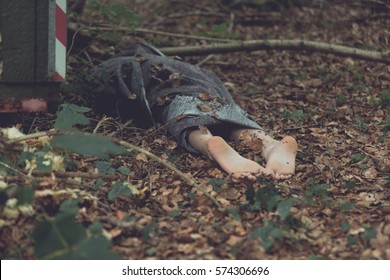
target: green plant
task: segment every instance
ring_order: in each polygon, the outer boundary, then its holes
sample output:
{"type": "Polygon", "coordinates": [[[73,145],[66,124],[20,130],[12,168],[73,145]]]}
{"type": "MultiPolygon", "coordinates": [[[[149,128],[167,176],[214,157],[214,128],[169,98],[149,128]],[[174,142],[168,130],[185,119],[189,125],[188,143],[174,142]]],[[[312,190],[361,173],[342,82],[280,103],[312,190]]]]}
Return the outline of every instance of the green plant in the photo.
{"type": "Polygon", "coordinates": [[[318,201],[324,204],[324,205],[328,205],[334,202],[330,195],[329,190],[328,192],[329,186],[326,184],[311,184],[305,192],[303,200],[304,205],[305,204],[311,205],[315,205],[318,203],[315,201],[318,201]]]}
{"type": "MultiPolygon", "coordinates": [[[[109,160],[112,156],[120,154],[125,155],[130,153],[110,139],[101,135],[90,134],[77,130],[89,124],[89,120],[85,115],[91,109],[70,104],[62,104],[58,111],[54,126],[58,130],[51,139],[43,134],[42,140],[33,142],[38,146],[30,148],[26,142],[23,149],[14,149],[21,152],[18,156],[9,157],[5,155],[0,156],[0,174],[10,176],[27,176],[21,170],[26,170],[30,172],[61,172],[65,173],[73,168],[72,164],[68,164],[71,154],[76,153],[80,156],[89,156],[99,158],[94,162],[97,172],[96,180],[89,183],[96,189],[108,182],[112,186],[108,193],[108,200],[112,201],[121,196],[128,197],[138,193],[137,189],[128,182],[113,181],[109,178],[119,178],[130,175],[131,170],[125,166],[114,168],[109,160]]],[[[21,184],[9,185],[0,180],[0,184],[4,184],[0,193],[0,207],[2,211],[6,206],[10,215],[19,215],[20,207],[25,206],[31,211],[36,212],[39,223],[35,225],[32,236],[35,242],[35,257],[42,259],[119,259],[118,255],[111,251],[111,241],[102,235],[102,225],[97,221],[86,227],[76,221],[79,210],[78,205],[78,200],[66,200],[66,195],[74,192],[63,189],[57,190],[47,189],[47,194],[54,196],[66,194],[57,213],[47,214],[44,206],[40,204],[41,198],[34,195],[37,187],[42,188],[46,185],[41,185],[42,180],[36,180],[32,177],[30,185],[21,184]],[[16,199],[17,203],[13,209],[5,204],[12,199],[16,199]]]]}
{"type": "Polygon", "coordinates": [[[383,108],[384,107],[390,106],[390,91],[383,91],[380,96],[380,102],[383,108]]]}
{"type": "Polygon", "coordinates": [[[45,215],[44,220],[35,227],[32,236],[36,242],[34,248],[36,257],[40,259],[121,259],[118,255],[114,253],[110,250],[111,242],[102,235],[102,226],[98,221],[87,228],[75,221],[79,209],[77,200],[69,200],[62,203],[60,207],[59,212],[55,217],[49,217],[45,215]]]}
{"type": "Polygon", "coordinates": [[[336,100],[336,104],[337,106],[341,106],[344,105],[347,101],[347,97],[344,95],[341,95],[337,96],[336,100]]]}
{"type": "Polygon", "coordinates": [[[283,199],[278,193],[276,189],[274,183],[268,182],[265,187],[263,187],[255,191],[252,185],[248,185],[246,192],[246,197],[251,209],[255,211],[265,210],[268,211],[277,211],[279,218],[283,221],[288,217],[291,209],[294,204],[298,203],[297,199],[291,198],[283,199]]]}
{"type": "Polygon", "coordinates": [[[123,20],[128,28],[133,28],[137,25],[139,20],[137,15],[132,11],[127,8],[124,4],[113,2],[115,1],[108,1],[108,3],[103,3],[100,1],[92,0],[94,1],[90,1],[91,8],[95,11],[97,11],[102,18],[113,25],[123,20]]]}
{"type": "Polygon", "coordinates": [[[298,109],[298,110],[287,111],[283,111],[282,115],[284,119],[292,120],[292,121],[297,123],[300,122],[305,122],[308,117],[306,113],[302,110],[298,109]]]}
{"type": "Polygon", "coordinates": [[[260,238],[262,242],[263,248],[267,250],[271,248],[275,241],[282,237],[283,235],[283,231],[272,221],[266,221],[264,225],[263,226],[256,229],[252,232],[252,236],[260,238]]]}

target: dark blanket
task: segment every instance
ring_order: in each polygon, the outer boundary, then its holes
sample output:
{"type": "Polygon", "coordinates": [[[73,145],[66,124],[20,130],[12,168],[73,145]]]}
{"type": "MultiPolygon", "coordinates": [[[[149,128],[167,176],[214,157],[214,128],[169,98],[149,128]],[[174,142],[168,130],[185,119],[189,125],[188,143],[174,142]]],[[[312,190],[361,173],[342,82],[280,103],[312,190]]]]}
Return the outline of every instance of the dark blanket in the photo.
{"type": "Polygon", "coordinates": [[[246,128],[261,129],[261,127],[250,118],[248,114],[237,105],[218,77],[211,72],[173,58],[166,57],[154,47],[144,44],[136,44],[128,52],[105,61],[94,69],[92,75],[93,81],[100,81],[94,90],[98,92],[118,94],[129,99],[133,99],[139,106],[137,114],[141,114],[156,125],[166,127],[182,147],[191,152],[197,153],[188,143],[188,133],[200,126],[204,126],[213,131],[227,130],[241,127],[246,128]]]}

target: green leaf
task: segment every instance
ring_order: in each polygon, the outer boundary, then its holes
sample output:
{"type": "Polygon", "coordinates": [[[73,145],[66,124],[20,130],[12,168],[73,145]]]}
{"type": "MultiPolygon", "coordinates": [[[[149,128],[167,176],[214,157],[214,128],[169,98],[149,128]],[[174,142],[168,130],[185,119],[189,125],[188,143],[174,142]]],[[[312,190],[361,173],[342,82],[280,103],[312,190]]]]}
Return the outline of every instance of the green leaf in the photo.
{"type": "Polygon", "coordinates": [[[37,258],[42,259],[119,259],[118,255],[109,250],[111,242],[102,235],[102,227],[100,223],[94,223],[87,229],[74,220],[79,210],[76,199],[70,201],[65,201],[60,207],[60,212],[53,218],[48,218],[36,226],[32,235],[35,241],[35,254],[37,258]]]}
{"type": "Polygon", "coordinates": [[[116,171],[115,170],[112,166],[110,162],[104,161],[96,161],[95,163],[95,167],[97,168],[99,173],[104,174],[115,174],[116,171]]]}
{"type": "Polygon", "coordinates": [[[357,244],[357,242],[356,238],[352,236],[348,236],[347,239],[348,246],[349,245],[353,245],[357,244]]]}
{"type": "Polygon", "coordinates": [[[365,239],[375,239],[377,234],[376,230],[372,228],[369,228],[367,229],[363,232],[361,233],[361,237],[365,239]]]}
{"type": "Polygon", "coordinates": [[[61,205],[59,214],[53,219],[48,219],[39,224],[34,230],[32,236],[35,241],[35,255],[40,259],[54,258],[56,255],[54,252],[69,248],[73,246],[81,239],[85,238],[86,234],[83,226],[75,222],[75,217],[78,212],[77,201],[66,201],[61,205]]]}
{"type": "Polygon", "coordinates": [[[233,218],[234,219],[238,221],[242,220],[241,219],[239,209],[236,207],[230,207],[228,210],[229,214],[231,214],[233,218]]]}
{"type": "Polygon", "coordinates": [[[132,170],[127,167],[123,166],[122,166],[117,169],[117,170],[122,174],[126,176],[130,175],[131,171],[132,170]]]}
{"type": "Polygon", "coordinates": [[[347,97],[344,95],[339,95],[338,97],[337,95],[336,101],[336,105],[339,106],[344,105],[347,101],[347,97]]]}
{"type": "MultiPolygon", "coordinates": [[[[14,172],[6,167],[2,165],[0,165],[0,175],[5,176],[10,175],[8,174],[13,174],[14,172]]],[[[5,157],[1,155],[0,156],[0,162],[1,162],[9,166],[12,166],[12,163],[5,157]]]]}
{"type": "Polygon", "coordinates": [[[246,199],[249,203],[249,204],[253,205],[255,201],[255,196],[256,194],[253,186],[252,184],[248,185],[250,184],[247,185],[246,194],[246,199]]]}
{"type": "Polygon", "coordinates": [[[84,260],[121,260],[120,256],[110,250],[111,242],[102,235],[98,236],[93,236],[85,240],[76,247],[75,250],[69,252],[55,259],[84,260]]]}
{"type": "Polygon", "coordinates": [[[2,208],[5,204],[9,198],[6,192],[5,190],[4,192],[4,189],[0,191],[0,209],[2,209],[2,208]]]}
{"type": "Polygon", "coordinates": [[[175,217],[179,217],[181,215],[180,211],[176,210],[173,210],[169,212],[168,215],[169,216],[175,218],[175,217]]]}
{"type": "Polygon", "coordinates": [[[357,184],[357,181],[351,180],[353,181],[349,181],[345,183],[343,187],[349,190],[355,188],[357,184]]]}
{"type": "Polygon", "coordinates": [[[352,163],[356,163],[364,159],[367,156],[364,154],[361,153],[357,154],[353,154],[350,161],[352,163]]]}
{"type": "Polygon", "coordinates": [[[18,188],[16,198],[17,196],[18,205],[31,205],[35,197],[35,193],[33,189],[31,187],[27,187],[23,186],[18,188]]]}
{"type": "Polygon", "coordinates": [[[127,184],[125,183],[120,182],[116,182],[111,189],[108,194],[108,199],[111,201],[117,198],[117,197],[121,195],[129,197],[132,193],[131,190],[127,184]]]}
{"type": "Polygon", "coordinates": [[[347,221],[343,221],[342,224],[342,228],[341,228],[344,233],[346,233],[350,230],[351,226],[347,221]]]}
{"type": "Polygon", "coordinates": [[[65,150],[67,152],[72,152],[87,156],[97,157],[103,159],[108,159],[111,155],[126,154],[129,152],[124,148],[117,145],[104,136],[88,134],[68,134],[66,135],[59,135],[54,137],[51,143],[52,147],[65,150]]]}
{"type": "Polygon", "coordinates": [[[384,107],[390,106],[390,93],[389,91],[385,91],[381,93],[380,98],[381,105],[384,107]]]}
{"type": "Polygon", "coordinates": [[[154,247],[150,247],[152,248],[148,248],[145,252],[148,256],[152,256],[156,254],[157,253],[157,249],[154,247]]]}
{"type": "Polygon", "coordinates": [[[279,216],[282,221],[286,219],[286,218],[289,214],[294,200],[293,198],[288,198],[288,199],[281,201],[277,204],[277,211],[279,216]]]}
{"type": "Polygon", "coordinates": [[[253,236],[261,238],[263,247],[267,250],[271,248],[275,240],[276,240],[283,236],[283,233],[281,229],[277,227],[273,221],[266,221],[264,226],[260,228],[255,229],[252,233],[253,236]]]}
{"type": "Polygon", "coordinates": [[[53,162],[51,158],[46,158],[47,151],[39,151],[34,154],[34,157],[36,161],[37,167],[35,168],[39,171],[52,171],[53,162]]]}
{"type": "Polygon", "coordinates": [[[142,234],[142,239],[146,240],[147,239],[149,238],[151,234],[154,230],[156,226],[156,223],[153,219],[149,224],[144,227],[142,234]]]}
{"type": "Polygon", "coordinates": [[[275,187],[272,183],[268,183],[265,187],[261,188],[256,191],[256,200],[259,204],[261,208],[262,207],[266,206],[268,211],[273,211],[276,206],[278,202],[282,200],[281,196],[278,193],[275,187]]]}
{"type": "Polygon", "coordinates": [[[104,184],[104,180],[100,178],[98,178],[95,182],[93,189],[96,190],[103,184],[104,184]]]}
{"type": "Polygon", "coordinates": [[[25,151],[21,152],[23,153],[20,153],[18,160],[18,166],[22,167],[25,166],[25,162],[27,161],[31,161],[33,158],[33,153],[25,151]]]}
{"type": "Polygon", "coordinates": [[[329,194],[328,190],[329,186],[325,184],[314,184],[309,187],[309,192],[313,195],[319,197],[324,198],[329,196],[329,194]]]}
{"type": "Polygon", "coordinates": [[[340,208],[340,210],[345,211],[349,211],[353,209],[354,208],[354,204],[352,202],[348,201],[345,201],[341,202],[339,206],[340,208]]]}
{"type": "Polygon", "coordinates": [[[196,193],[194,192],[189,192],[187,196],[188,199],[190,200],[194,200],[196,197],[196,193]]]}
{"type": "Polygon", "coordinates": [[[283,115],[284,118],[287,119],[291,120],[297,123],[300,122],[302,122],[306,120],[308,116],[307,115],[303,110],[295,110],[291,111],[284,111],[282,115],[283,115]]]}
{"type": "Polygon", "coordinates": [[[225,180],[216,178],[211,178],[213,179],[210,179],[208,183],[207,184],[207,185],[218,186],[223,186],[225,184],[225,180]]]}
{"type": "Polygon", "coordinates": [[[88,125],[89,123],[89,119],[84,116],[83,114],[88,112],[91,110],[90,108],[82,107],[73,104],[69,104],[67,103],[61,105],[57,113],[57,117],[54,126],[55,129],[62,130],[68,130],[73,131],[78,130],[73,127],[76,125],[88,125]]]}

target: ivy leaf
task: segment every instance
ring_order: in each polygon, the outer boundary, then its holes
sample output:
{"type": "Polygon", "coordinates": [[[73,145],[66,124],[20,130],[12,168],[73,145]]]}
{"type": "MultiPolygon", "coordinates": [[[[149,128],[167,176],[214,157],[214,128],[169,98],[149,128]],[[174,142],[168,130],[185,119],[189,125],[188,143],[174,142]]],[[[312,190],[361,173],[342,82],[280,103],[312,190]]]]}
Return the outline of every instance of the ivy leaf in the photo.
{"type": "Polygon", "coordinates": [[[354,208],[354,204],[352,202],[348,201],[345,201],[341,202],[339,206],[340,208],[340,210],[344,211],[348,211],[353,209],[354,208]]]}
{"type": "Polygon", "coordinates": [[[147,239],[149,238],[151,234],[154,230],[156,226],[156,223],[153,219],[149,224],[144,227],[142,234],[142,239],[146,240],[147,239]]]}
{"type": "Polygon", "coordinates": [[[60,130],[66,130],[73,131],[78,130],[73,127],[76,125],[88,125],[89,123],[89,119],[84,116],[83,113],[88,113],[91,109],[86,107],[82,107],[72,104],[70,104],[66,103],[61,105],[56,115],[57,115],[56,122],[55,120],[54,128],[60,130]]]}
{"type": "Polygon", "coordinates": [[[117,169],[121,174],[126,176],[130,175],[131,171],[132,170],[127,167],[123,166],[122,166],[117,169]]]}
{"type": "Polygon", "coordinates": [[[384,107],[390,106],[390,93],[389,91],[385,91],[381,93],[380,98],[381,105],[384,107]]]}
{"type": "Polygon", "coordinates": [[[258,237],[262,240],[262,244],[265,249],[267,250],[271,248],[275,240],[280,238],[283,234],[282,230],[276,226],[274,222],[272,221],[266,221],[263,227],[258,228],[253,231],[252,234],[254,237],[258,237]]]}
{"type": "Polygon", "coordinates": [[[324,198],[329,196],[329,194],[328,190],[329,186],[325,184],[314,184],[309,186],[309,191],[311,194],[311,195],[319,197],[324,198]]]}
{"type": "Polygon", "coordinates": [[[126,154],[129,152],[124,148],[117,145],[104,136],[88,134],[68,134],[66,135],[59,135],[54,137],[51,143],[52,147],[65,150],[67,152],[72,152],[87,156],[97,157],[103,159],[108,159],[110,155],[126,154]]]}
{"type": "Polygon", "coordinates": [[[169,216],[173,218],[179,217],[181,215],[180,211],[176,210],[173,210],[169,212],[168,215],[169,216]]]}
{"type": "Polygon", "coordinates": [[[292,205],[294,201],[294,199],[292,198],[288,198],[288,199],[280,201],[277,205],[277,211],[279,216],[282,221],[286,219],[286,218],[290,212],[292,205]]]}
{"type": "Polygon", "coordinates": [[[111,242],[106,238],[102,234],[103,227],[101,226],[100,222],[96,222],[89,227],[86,231],[87,235],[91,235],[90,237],[85,239],[81,241],[77,247],[73,250],[62,256],[61,255],[61,259],[66,259],[89,260],[108,260],[106,259],[115,260],[119,260],[120,258],[117,254],[108,249],[111,247],[111,242]]]}
{"type": "MultiPolygon", "coordinates": [[[[0,165],[0,175],[5,176],[11,174],[13,174],[13,171],[10,171],[6,166],[0,165]]],[[[12,166],[12,163],[5,157],[1,155],[0,156],[0,162],[1,162],[7,165],[12,166]]]]}
{"type": "Polygon", "coordinates": [[[370,228],[366,229],[362,234],[361,232],[361,237],[365,239],[375,239],[377,234],[376,230],[372,228],[370,228]]]}
{"type": "Polygon", "coordinates": [[[31,161],[33,158],[33,153],[26,151],[24,151],[20,153],[18,160],[18,166],[21,167],[25,166],[25,162],[27,161],[31,161]]]}
{"type": "Polygon", "coordinates": [[[75,218],[79,210],[77,200],[66,201],[61,205],[59,214],[53,218],[48,218],[36,226],[32,235],[35,241],[35,254],[37,258],[42,259],[119,259],[118,255],[110,251],[111,242],[102,235],[102,226],[98,223],[92,224],[87,230],[80,224],[76,222],[75,218]]]}
{"type": "Polygon", "coordinates": [[[207,185],[218,186],[223,186],[225,184],[225,180],[216,178],[211,178],[213,179],[210,179],[208,183],[207,184],[207,185]]]}
{"type": "Polygon", "coordinates": [[[117,197],[121,195],[125,196],[129,196],[132,194],[131,190],[127,184],[125,183],[120,182],[116,182],[111,189],[108,194],[108,199],[111,201],[117,198],[117,197]]]}
{"type": "Polygon", "coordinates": [[[248,185],[247,184],[246,194],[245,192],[246,196],[246,200],[250,203],[248,204],[253,205],[255,201],[255,192],[254,188],[252,184],[248,185]]]}
{"type": "Polygon", "coordinates": [[[18,202],[18,205],[31,205],[31,204],[34,199],[35,195],[34,190],[30,187],[23,186],[25,187],[20,187],[18,188],[16,197],[18,202]]]}
{"type": "Polygon", "coordinates": [[[342,227],[341,228],[343,233],[346,233],[350,230],[351,226],[347,221],[343,221],[342,223],[342,227]]]}
{"type": "Polygon", "coordinates": [[[66,201],[61,205],[59,214],[53,219],[48,219],[39,224],[34,230],[32,236],[35,241],[35,253],[38,259],[51,259],[56,257],[56,252],[65,249],[69,249],[77,243],[81,239],[85,238],[86,234],[83,226],[75,222],[75,217],[79,209],[77,205],[78,201],[73,200],[71,201],[66,201]]]}
{"type": "Polygon", "coordinates": [[[93,189],[96,190],[98,190],[99,187],[104,184],[104,180],[100,178],[98,178],[95,182],[93,189]]]}
{"type": "Polygon", "coordinates": [[[52,159],[45,157],[46,153],[45,151],[39,151],[34,154],[34,157],[36,161],[37,167],[36,169],[39,171],[51,171],[52,169],[53,163],[52,159]]]}
{"type": "Polygon", "coordinates": [[[229,214],[231,214],[233,218],[234,219],[238,221],[242,220],[241,219],[239,209],[235,207],[230,207],[228,210],[229,214]]]}
{"type": "Polygon", "coordinates": [[[96,161],[95,163],[95,167],[98,169],[99,173],[104,174],[115,174],[115,170],[112,166],[110,162],[104,161],[96,161]]]}
{"type": "Polygon", "coordinates": [[[268,183],[265,187],[261,188],[256,191],[256,200],[259,204],[261,208],[262,207],[266,206],[268,210],[268,211],[272,211],[279,201],[283,200],[282,199],[278,194],[276,189],[274,185],[270,183],[268,183]]]}
{"type": "Polygon", "coordinates": [[[356,163],[364,159],[367,156],[364,154],[361,153],[357,154],[353,154],[350,161],[352,163],[356,163]]]}

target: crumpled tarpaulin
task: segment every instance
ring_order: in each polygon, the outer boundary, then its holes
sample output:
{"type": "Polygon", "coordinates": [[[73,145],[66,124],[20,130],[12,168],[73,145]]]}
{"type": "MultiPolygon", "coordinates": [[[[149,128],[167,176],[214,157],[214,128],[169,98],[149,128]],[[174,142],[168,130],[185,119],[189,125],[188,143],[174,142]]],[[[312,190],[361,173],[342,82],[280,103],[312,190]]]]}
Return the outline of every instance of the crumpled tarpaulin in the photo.
{"type": "Polygon", "coordinates": [[[102,63],[93,70],[92,75],[94,82],[99,81],[94,90],[100,93],[118,94],[139,103],[139,113],[156,125],[166,127],[180,145],[188,151],[198,153],[188,143],[188,133],[200,126],[205,126],[211,130],[220,128],[229,129],[240,127],[246,128],[261,129],[259,125],[251,119],[249,115],[237,105],[218,77],[212,72],[176,59],[167,57],[150,45],[138,43],[125,53],[114,57],[102,63]]]}

